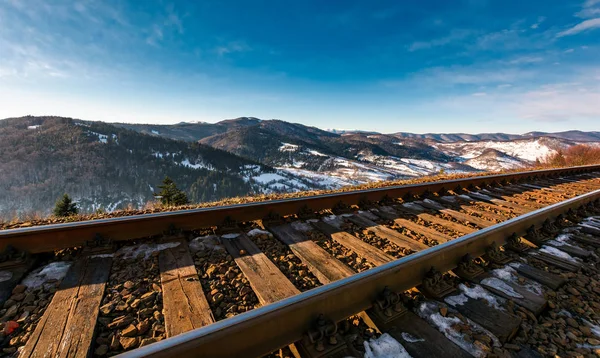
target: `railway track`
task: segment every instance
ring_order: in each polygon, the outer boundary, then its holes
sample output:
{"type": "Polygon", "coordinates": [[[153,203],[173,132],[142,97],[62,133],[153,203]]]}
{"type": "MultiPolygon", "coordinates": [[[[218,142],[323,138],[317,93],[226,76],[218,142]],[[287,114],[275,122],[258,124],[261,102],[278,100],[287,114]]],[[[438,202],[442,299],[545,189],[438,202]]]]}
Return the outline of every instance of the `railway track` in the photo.
{"type": "Polygon", "coordinates": [[[8,356],[157,356],[284,356],[331,357],[359,356],[382,357],[382,349],[415,357],[446,356],[530,356],[541,355],[590,356],[600,353],[600,286],[597,268],[600,240],[600,191],[600,165],[474,178],[257,203],[0,231],[0,340],[1,354],[8,356]]]}

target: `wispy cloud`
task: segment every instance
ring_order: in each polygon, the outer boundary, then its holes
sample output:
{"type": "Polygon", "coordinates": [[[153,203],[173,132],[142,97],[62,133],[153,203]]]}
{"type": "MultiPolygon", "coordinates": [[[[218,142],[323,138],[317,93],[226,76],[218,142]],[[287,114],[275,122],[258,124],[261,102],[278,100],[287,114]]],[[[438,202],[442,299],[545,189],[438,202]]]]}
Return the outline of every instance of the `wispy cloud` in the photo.
{"type": "Polygon", "coordinates": [[[585,19],[587,19],[563,31],[559,32],[556,36],[557,38],[574,35],[595,29],[600,28],[600,0],[588,0],[583,3],[580,11],[574,14],[574,16],[585,19]]]}
{"type": "Polygon", "coordinates": [[[543,58],[539,56],[522,56],[508,61],[508,63],[514,65],[525,64],[529,64],[541,62],[543,61],[543,58]]]}
{"type": "MultiPolygon", "coordinates": [[[[100,2],[47,2],[34,0],[24,1],[10,0],[12,1],[0,3],[0,22],[2,26],[0,33],[0,45],[1,51],[0,72],[2,77],[29,81],[52,78],[56,79],[75,78],[81,79],[101,76],[108,70],[102,66],[96,66],[106,52],[102,45],[90,39],[102,38],[115,44],[127,38],[127,32],[119,33],[123,28],[128,25],[117,6],[110,6],[100,2]],[[66,24],[83,30],[79,32],[72,32],[66,24]]],[[[119,66],[113,64],[112,69],[119,66]]]]}
{"type": "Polygon", "coordinates": [[[180,35],[184,33],[184,28],[182,18],[171,3],[165,10],[164,13],[160,14],[159,19],[154,23],[149,31],[149,34],[146,38],[146,43],[153,46],[159,46],[167,33],[175,33],[180,35]]]}
{"type": "Polygon", "coordinates": [[[453,29],[449,35],[436,39],[429,41],[421,41],[413,42],[407,49],[412,52],[420,50],[429,49],[435,47],[443,46],[459,41],[463,40],[472,35],[473,35],[473,31],[464,29],[453,29]]]}
{"type": "Polygon", "coordinates": [[[456,66],[429,68],[414,75],[410,81],[414,84],[420,84],[425,86],[448,87],[468,85],[475,86],[479,86],[486,85],[495,86],[500,84],[513,83],[530,80],[536,77],[537,71],[515,67],[510,67],[504,66],[500,63],[488,63],[469,66],[456,66]]]}
{"type": "Polygon", "coordinates": [[[422,105],[428,107],[432,106],[441,109],[447,116],[471,116],[475,113],[488,118],[502,118],[507,121],[512,120],[516,121],[525,120],[550,123],[559,122],[568,122],[580,126],[584,123],[592,123],[600,117],[600,108],[597,104],[600,100],[600,89],[597,85],[595,77],[600,75],[600,68],[582,69],[581,73],[572,77],[572,81],[562,81],[552,82],[530,86],[511,88],[501,85],[486,90],[485,95],[481,92],[459,95],[451,95],[428,101],[422,105]]]}
{"type": "Polygon", "coordinates": [[[513,23],[508,27],[499,31],[489,32],[478,37],[473,46],[471,46],[472,50],[481,51],[492,51],[502,53],[509,51],[526,50],[528,51],[533,50],[545,49],[550,46],[554,40],[555,31],[551,29],[540,31],[532,31],[525,25],[524,21],[520,20],[513,23]]]}
{"type": "Polygon", "coordinates": [[[600,13],[600,6],[596,5],[600,5],[600,1],[596,0],[587,0],[582,6],[582,10],[575,14],[575,16],[582,18],[590,18],[597,17],[600,13]]]}
{"type": "Polygon", "coordinates": [[[161,26],[157,24],[154,24],[151,29],[150,34],[146,39],[146,43],[153,46],[158,46],[161,41],[162,41],[164,36],[163,34],[163,30],[161,26]]]}
{"type": "Polygon", "coordinates": [[[224,56],[228,54],[235,53],[247,52],[253,50],[249,45],[242,41],[234,41],[228,43],[224,45],[218,46],[213,51],[219,56],[224,56]]]}
{"type": "Polygon", "coordinates": [[[561,37],[574,35],[582,32],[595,29],[600,27],[600,18],[595,18],[593,19],[586,20],[564,31],[558,33],[555,37],[561,37]]]}
{"type": "Polygon", "coordinates": [[[521,94],[515,109],[521,118],[542,121],[549,121],[581,119],[591,120],[600,117],[600,107],[596,106],[600,98],[600,92],[597,87],[593,86],[571,83],[563,84],[558,84],[544,87],[521,94]]]}
{"type": "Polygon", "coordinates": [[[584,8],[576,14],[577,17],[584,18],[588,18],[595,17],[599,15],[600,15],[600,8],[584,8]]]}
{"type": "Polygon", "coordinates": [[[546,18],[544,16],[540,16],[537,21],[537,22],[531,25],[530,28],[532,29],[536,29],[544,22],[546,18]]]}

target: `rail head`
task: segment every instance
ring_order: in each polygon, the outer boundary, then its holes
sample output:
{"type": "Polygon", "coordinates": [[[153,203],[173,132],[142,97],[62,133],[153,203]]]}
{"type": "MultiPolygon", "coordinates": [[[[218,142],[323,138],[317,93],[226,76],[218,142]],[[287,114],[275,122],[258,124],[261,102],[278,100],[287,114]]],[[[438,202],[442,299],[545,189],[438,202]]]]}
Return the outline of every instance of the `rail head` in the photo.
{"type": "Polygon", "coordinates": [[[410,194],[418,195],[429,192],[437,192],[462,187],[485,185],[505,181],[511,181],[553,176],[578,174],[600,170],[600,165],[551,169],[492,175],[415,184],[385,187],[294,198],[193,209],[74,222],[4,230],[0,230],[0,252],[10,245],[19,250],[35,253],[45,252],[84,245],[88,241],[100,236],[115,241],[133,239],[161,234],[171,227],[188,230],[220,225],[228,217],[240,222],[262,219],[272,212],[276,212],[282,216],[295,214],[306,205],[316,211],[333,208],[340,201],[350,205],[359,204],[361,200],[379,201],[386,196],[397,198],[410,194]]]}
{"type": "Polygon", "coordinates": [[[386,287],[398,293],[419,285],[432,265],[442,272],[454,269],[466,253],[480,257],[491,244],[503,245],[512,234],[523,236],[531,226],[539,227],[548,219],[552,220],[572,209],[576,209],[581,206],[600,199],[600,189],[592,192],[540,209],[434,247],[416,253],[375,268],[280,301],[198,329],[119,355],[123,358],[152,357],[190,357],[201,356],[220,357],[243,356],[261,356],[300,339],[314,318],[321,314],[337,321],[370,308],[377,295],[386,287]]]}

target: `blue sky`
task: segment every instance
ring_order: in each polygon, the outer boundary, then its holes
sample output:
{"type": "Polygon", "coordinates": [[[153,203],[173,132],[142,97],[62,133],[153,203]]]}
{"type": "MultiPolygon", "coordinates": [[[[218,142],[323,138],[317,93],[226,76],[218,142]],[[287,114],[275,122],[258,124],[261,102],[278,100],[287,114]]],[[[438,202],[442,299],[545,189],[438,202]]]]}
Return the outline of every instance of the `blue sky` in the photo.
{"type": "Polygon", "coordinates": [[[25,115],[58,115],[93,120],[151,123],[175,123],[183,121],[215,121],[243,116],[274,118],[325,128],[358,129],[386,132],[502,132],[521,133],[533,130],[552,131],[575,129],[600,131],[600,0],[567,1],[563,0],[343,1],[118,1],[0,0],[0,118],[25,115]]]}

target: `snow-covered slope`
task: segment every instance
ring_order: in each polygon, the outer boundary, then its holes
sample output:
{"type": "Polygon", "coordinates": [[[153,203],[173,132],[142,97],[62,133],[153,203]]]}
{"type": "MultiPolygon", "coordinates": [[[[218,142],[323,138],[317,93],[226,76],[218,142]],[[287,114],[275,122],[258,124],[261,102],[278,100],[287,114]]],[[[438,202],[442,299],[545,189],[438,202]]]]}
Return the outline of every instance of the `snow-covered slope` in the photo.
{"type": "MultiPolygon", "coordinates": [[[[435,174],[442,172],[463,172],[474,171],[475,169],[456,163],[446,163],[434,160],[407,158],[402,158],[386,155],[375,155],[369,152],[361,152],[352,158],[326,154],[308,147],[282,142],[279,147],[279,151],[287,154],[286,159],[277,167],[278,173],[285,172],[293,176],[310,187],[317,188],[336,188],[348,185],[355,185],[369,182],[399,179],[435,174]]],[[[280,178],[280,183],[285,183],[284,178],[280,178]]]]}
{"type": "Polygon", "coordinates": [[[533,162],[537,159],[541,159],[555,152],[557,148],[564,147],[563,143],[559,140],[553,139],[530,139],[528,140],[502,141],[459,142],[449,143],[441,143],[432,145],[446,154],[467,160],[481,156],[486,149],[493,149],[519,159],[531,162],[533,162]]]}
{"type": "Polygon", "coordinates": [[[463,164],[470,166],[477,169],[484,170],[498,171],[502,170],[519,168],[526,165],[524,161],[499,151],[495,149],[487,148],[481,154],[476,157],[466,160],[463,164]]]}
{"type": "MultiPolygon", "coordinates": [[[[389,155],[378,155],[368,150],[359,151],[356,155],[343,156],[327,154],[303,145],[281,142],[277,150],[284,155],[276,166],[277,172],[260,175],[254,179],[264,186],[258,190],[264,192],[305,190],[309,188],[320,189],[318,188],[330,189],[376,181],[392,180],[436,174],[441,172],[452,173],[482,171],[497,171],[524,168],[532,164],[538,159],[542,159],[560,149],[577,143],[555,138],[531,138],[508,141],[464,141],[449,143],[430,143],[433,150],[450,159],[445,161],[431,159],[423,155],[416,158],[397,157],[389,155]]],[[[381,135],[368,135],[369,140],[376,142],[381,135]]],[[[405,146],[403,142],[393,142],[399,146],[405,146]]]]}

